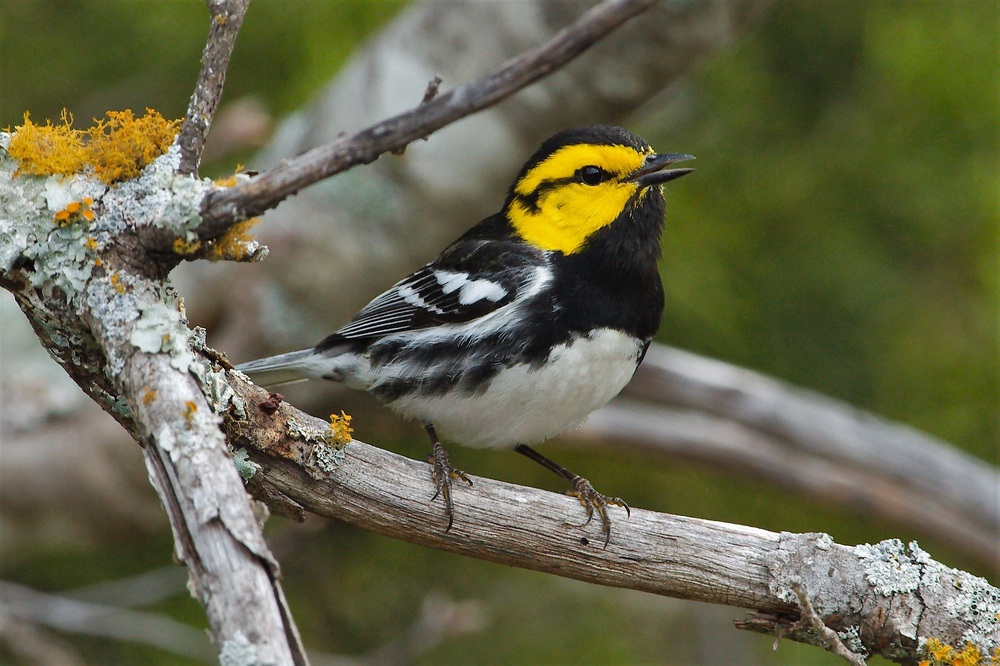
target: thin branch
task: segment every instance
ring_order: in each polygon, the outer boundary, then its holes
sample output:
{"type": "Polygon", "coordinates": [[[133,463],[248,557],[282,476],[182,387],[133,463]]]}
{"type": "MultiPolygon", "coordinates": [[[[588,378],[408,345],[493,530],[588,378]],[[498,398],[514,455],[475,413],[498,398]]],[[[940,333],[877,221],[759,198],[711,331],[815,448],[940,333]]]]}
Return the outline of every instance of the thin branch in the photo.
{"type": "Polygon", "coordinates": [[[826,535],[775,533],[755,528],[633,509],[629,518],[621,511],[614,512],[611,543],[606,549],[598,524],[584,525],[579,503],[567,496],[475,477],[473,488],[457,487],[454,528],[445,531],[447,522],[440,502],[431,501],[432,487],[428,466],[354,440],[340,451],[324,444],[328,424],[283,404],[260,409],[270,395],[232,375],[230,383],[245,402],[246,419],[226,419],[227,438],[234,447],[244,447],[259,470],[251,481],[251,491],[272,504],[289,506],[344,521],[373,532],[477,558],[596,583],[681,598],[753,609],[756,614],[742,626],[782,634],[793,640],[817,644],[816,634],[800,625],[799,603],[789,583],[797,580],[809,585],[818,617],[844,636],[857,637],[859,647],[897,661],[916,657],[920,636],[934,636],[954,644],[963,642],[974,610],[985,647],[1000,643],[1000,592],[982,580],[938,564],[914,544],[889,541],[871,546],[841,547],[826,535]]]}
{"type": "Polygon", "coordinates": [[[211,661],[216,654],[203,631],[163,616],[104,604],[100,604],[37,591],[22,585],[0,581],[0,600],[3,604],[4,612],[30,622],[66,632],[149,645],[176,655],[201,661],[211,661]]]}
{"type": "Polygon", "coordinates": [[[656,0],[605,0],[540,46],[510,60],[494,73],[464,84],[408,111],[373,125],[353,135],[313,149],[296,158],[283,163],[258,177],[236,187],[214,191],[207,196],[201,208],[202,222],[197,231],[202,240],[216,238],[237,221],[261,214],[304,187],[358,165],[370,163],[383,154],[405,146],[463,117],[495,104],[567,63],[624,22],[653,6],[656,0]]]}
{"type": "Polygon", "coordinates": [[[251,0],[206,0],[211,16],[211,27],[201,60],[201,68],[178,139],[181,151],[181,157],[178,173],[186,175],[196,175],[199,166],[206,138],[221,98],[229,62],[248,5],[251,0]]]}
{"type": "Polygon", "coordinates": [[[801,616],[801,623],[803,627],[816,633],[830,652],[843,658],[853,666],[866,666],[866,661],[862,656],[849,650],[843,643],[837,633],[824,624],[822,620],[815,611],[804,584],[798,581],[791,581],[790,586],[798,599],[801,616]]]}
{"type": "Polygon", "coordinates": [[[188,574],[181,568],[175,565],[162,567],[131,576],[79,587],[63,592],[63,596],[82,602],[113,605],[120,607],[136,608],[156,604],[184,592],[188,574]]]}

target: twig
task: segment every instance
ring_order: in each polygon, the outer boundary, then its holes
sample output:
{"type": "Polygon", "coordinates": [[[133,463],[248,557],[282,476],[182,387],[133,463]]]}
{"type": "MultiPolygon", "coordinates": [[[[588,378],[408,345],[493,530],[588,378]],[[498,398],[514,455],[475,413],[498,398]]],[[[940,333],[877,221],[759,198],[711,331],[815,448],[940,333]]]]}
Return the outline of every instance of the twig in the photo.
{"type": "MultiPolygon", "coordinates": [[[[442,81],[442,79],[439,75],[435,75],[428,83],[421,101],[420,106],[426,105],[430,102],[438,95],[442,81]]],[[[403,145],[390,151],[394,155],[399,156],[404,154],[407,146],[403,145]]],[[[426,140],[426,136],[422,138],[426,140]]]]}
{"type": "Polygon", "coordinates": [[[186,592],[187,573],[180,567],[173,565],[161,567],[132,576],[93,584],[65,591],[62,596],[81,602],[112,605],[132,608],[152,605],[186,592]]]}
{"type": "Polygon", "coordinates": [[[52,594],[42,593],[22,585],[0,581],[0,596],[5,612],[28,621],[62,631],[150,645],[180,656],[203,661],[213,661],[215,651],[202,631],[163,616],[106,605],[82,601],[52,594]]]}
{"type": "Polygon", "coordinates": [[[793,581],[790,586],[798,598],[801,617],[801,624],[815,632],[824,643],[828,651],[843,658],[854,666],[867,666],[865,659],[860,655],[849,650],[843,643],[835,631],[827,626],[817,614],[810,600],[804,584],[800,581],[793,581]]]}
{"type": "Polygon", "coordinates": [[[44,630],[34,623],[21,620],[5,610],[0,610],[0,650],[16,663],[35,664],[44,664],[48,666],[86,666],[85,662],[75,649],[62,639],[44,630]]]}
{"type": "Polygon", "coordinates": [[[420,104],[426,104],[432,101],[436,97],[439,92],[440,86],[442,82],[442,77],[439,75],[435,75],[428,84],[420,104]]]}
{"type": "Polygon", "coordinates": [[[211,27],[201,60],[201,68],[178,139],[181,152],[181,158],[178,173],[191,176],[197,173],[206,138],[222,94],[229,62],[248,5],[251,0],[206,0],[211,16],[211,27]]]}
{"type": "Polygon", "coordinates": [[[258,177],[232,188],[213,191],[205,198],[201,210],[203,221],[196,232],[203,239],[215,239],[237,221],[261,214],[304,187],[358,165],[372,162],[381,155],[424,137],[458,119],[493,105],[565,64],[629,19],[653,6],[656,0],[607,0],[586,13],[542,45],[510,60],[496,72],[462,85],[408,111],[373,125],[353,135],[313,149],[298,157],[283,163],[258,177]]]}

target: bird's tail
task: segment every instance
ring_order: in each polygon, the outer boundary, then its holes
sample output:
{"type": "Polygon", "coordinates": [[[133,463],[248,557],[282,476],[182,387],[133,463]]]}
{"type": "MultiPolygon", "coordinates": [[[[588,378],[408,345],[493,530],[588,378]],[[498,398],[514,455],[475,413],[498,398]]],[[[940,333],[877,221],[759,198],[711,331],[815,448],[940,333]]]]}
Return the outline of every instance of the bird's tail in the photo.
{"type": "Polygon", "coordinates": [[[260,359],[237,365],[236,369],[246,374],[257,384],[264,387],[271,387],[320,377],[316,363],[316,355],[314,349],[310,348],[260,359]]]}

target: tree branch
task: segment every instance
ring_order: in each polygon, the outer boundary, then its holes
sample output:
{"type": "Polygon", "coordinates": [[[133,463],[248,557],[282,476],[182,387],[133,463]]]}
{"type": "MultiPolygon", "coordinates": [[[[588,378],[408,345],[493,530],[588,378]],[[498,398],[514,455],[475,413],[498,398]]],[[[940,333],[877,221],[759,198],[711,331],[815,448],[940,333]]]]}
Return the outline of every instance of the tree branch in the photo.
{"type": "Polygon", "coordinates": [[[211,15],[211,27],[201,60],[201,68],[178,139],[181,151],[181,157],[177,173],[196,176],[207,136],[221,97],[231,55],[250,0],[205,0],[211,15]]]}
{"type": "Polygon", "coordinates": [[[209,184],[175,176],[180,152],[175,148],[148,167],[140,178],[108,189],[97,180],[82,175],[65,178],[11,177],[16,166],[5,151],[0,151],[0,186],[4,191],[5,213],[0,219],[3,240],[0,284],[13,292],[43,344],[81,386],[141,442],[150,478],[160,495],[174,532],[178,558],[187,565],[198,600],[205,606],[214,640],[223,654],[254,656],[267,663],[306,663],[279,581],[277,564],[267,548],[240,479],[231,462],[217,414],[213,411],[220,389],[207,362],[192,354],[193,335],[184,318],[182,304],[165,284],[153,261],[135,241],[138,229],[163,224],[180,230],[209,184]],[[87,225],[53,226],[53,202],[91,197],[101,214],[87,225]],[[164,195],[164,183],[175,207],[171,214],[151,202],[164,195]]]}
{"type": "Polygon", "coordinates": [[[166,617],[107,604],[91,602],[37,591],[21,585],[0,580],[0,599],[3,603],[5,613],[33,623],[50,627],[61,631],[149,645],[173,654],[200,661],[210,661],[214,653],[203,631],[166,617]]]}
{"type": "Polygon", "coordinates": [[[594,414],[572,437],[595,445],[683,458],[754,475],[773,483],[842,506],[849,506],[933,536],[989,567],[995,566],[1000,544],[1000,507],[996,494],[1000,481],[998,469],[931,436],[838,401],[743,368],[661,345],[653,345],[621,398],[594,414]]]}
{"type": "Polygon", "coordinates": [[[255,468],[251,491],[285,514],[303,510],[344,521],[380,534],[489,561],[541,571],[593,583],[751,609],[755,614],[739,626],[829,648],[807,624],[800,624],[800,604],[792,583],[806,586],[816,615],[854,651],[878,654],[903,663],[917,657],[920,638],[935,637],[952,645],[975,640],[981,649],[1000,647],[1000,599],[1000,592],[981,579],[935,562],[913,542],[908,547],[896,540],[852,547],[835,544],[828,535],[782,533],[632,508],[631,517],[615,512],[611,544],[604,549],[599,524],[581,526],[584,514],[575,498],[476,477],[472,488],[456,488],[456,520],[449,532],[441,503],[433,500],[428,466],[354,440],[339,450],[324,441],[328,424],[284,404],[261,407],[269,394],[230,374],[231,384],[245,402],[246,419],[226,419],[227,436],[234,447],[244,447],[255,468]]]}
{"type": "Polygon", "coordinates": [[[278,165],[262,175],[235,187],[210,193],[201,207],[202,223],[196,231],[201,239],[215,239],[237,221],[261,214],[304,187],[357,165],[370,163],[386,152],[399,149],[461,118],[493,105],[570,61],[624,22],[654,5],[656,0],[607,0],[587,12],[572,24],[555,35],[544,44],[509,61],[494,73],[462,85],[408,111],[373,125],[353,135],[313,149],[300,156],[278,165]]]}

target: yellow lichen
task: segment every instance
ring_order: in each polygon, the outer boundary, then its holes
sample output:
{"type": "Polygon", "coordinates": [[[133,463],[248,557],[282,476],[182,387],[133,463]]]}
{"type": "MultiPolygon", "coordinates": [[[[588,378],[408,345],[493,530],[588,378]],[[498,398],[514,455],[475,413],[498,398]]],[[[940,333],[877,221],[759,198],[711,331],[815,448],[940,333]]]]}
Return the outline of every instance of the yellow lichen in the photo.
{"type": "Polygon", "coordinates": [[[90,140],[88,147],[96,175],[108,184],[137,177],[145,166],[167,151],[179,131],[181,120],[167,121],[159,113],[147,108],[146,115],[136,119],[130,110],[106,112],[107,121],[100,121],[89,130],[90,140]]]}
{"type": "Polygon", "coordinates": [[[332,446],[342,446],[348,444],[352,439],[353,428],[351,425],[352,417],[342,410],[340,415],[334,414],[330,414],[330,424],[328,430],[324,435],[325,441],[332,446]]]}
{"type": "Polygon", "coordinates": [[[238,163],[233,174],[229,176],[214,179],[213,182],[216,186],[223,187],[233,187],[239,182],[238,175],[244,171],[244,165],[238,163]]]}
{"type": "Polygon", "coordinates": [[[935,638],[928,638],[922,649],[928,658],[920,662],[921,666],[977,666],[988,663],[994,665],[998,663],[997,654],[993,655],[989,660],[985,659],[976,644],[968,643],[960,651],[955,647],[935,638]]]}
{"type": "Polygon", "coordinates": [[[218,239],[214,243],[212,249],[214,260],[231,260],[240,261],[247,258],[253,251],[255,242],[248,232],[259,222],[259,218],[254,217],[233,225],[218,239]]]}
{"type": "Polygon", "coordinates": [[[112,273],[109,278],[110,283],[118,294],[125,294],[127,290],[126,285],[121,280],[117,271],[112,273]]]}
{"type": "Polygon", "coordinates": [[[193,424],[194,417],[198,410],[198,405],[193,401],[189,400],[185,402],[185,410],[183,415],[189,427],[193,424]]]}
{"type": "Polygon", "coordinates": [[[64,110],[61,117],[62,125],[53,125],[48,119],[45,125],[37,125],[30,120],[30,115],[25,113],[23,124],[15,129],[7,152],[20,163],[14,175],[72,175],[90,167],[96,176],[108,184],[136,177],[147,164],[166,152],[179,131],[181,120],[166,120],[157,112],[147,108],[145,117],[135,118],[131,110],[108,111],[104,119],[95,121],[94,126],[86,130],[72,129],[73,116],[64,110]]]}
{"type": "Polygon", "coordinates": [[[976,645],[972,644],[967,644],[965,648],[956,654],[952,662],[952,666],[977,666],[985,662],[981,653],[976,645]]]}
{"type": "Polygon", "coordinates": [[[147,386],[143,388],[143,393],[141,399],[144,405],[148,405],[152,404],[155,400],[157,396],[157,391],[154,389],[152,389],[147,386]]]}
{"type": "Polygon", "coordinates": [[[196,239],[189,241],[183,238],[176,238],[173,243],[173,251],[177,254],[184,256],[191,256],[200,250],[202,245],[200,240],[196,239]]]}
{"type": "Polygon", "coordinates": [[[44,126],[34,124],[30,119],[30,114],[25,112],[23,124],[14,130],[7,152],[20,163],[14,175],[23,174],[45,176],[55,174],[71,174],[82,170],[88,161],[84,140],[86,132],[72,129],[73,116],[64,109],[61,116],[62,125],[53,125],[48,119],[44,126]]]}

